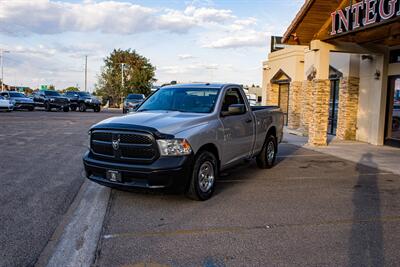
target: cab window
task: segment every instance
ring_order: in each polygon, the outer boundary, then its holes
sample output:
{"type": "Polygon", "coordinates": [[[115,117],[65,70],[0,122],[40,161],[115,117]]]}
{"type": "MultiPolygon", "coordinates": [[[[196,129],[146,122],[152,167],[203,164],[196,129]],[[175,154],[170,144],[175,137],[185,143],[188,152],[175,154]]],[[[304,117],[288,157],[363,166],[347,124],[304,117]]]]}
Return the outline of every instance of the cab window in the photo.
{"type": "Polygon", "coordinates": [[[222,109],[221,111],[228,111],[229,106],[235,104],[241,104],[245,105],[244,99],[243,98],[239,90],[240,89],[234,88],[230,89],[229,88],[225,95],[223,102],[222,109]]]}

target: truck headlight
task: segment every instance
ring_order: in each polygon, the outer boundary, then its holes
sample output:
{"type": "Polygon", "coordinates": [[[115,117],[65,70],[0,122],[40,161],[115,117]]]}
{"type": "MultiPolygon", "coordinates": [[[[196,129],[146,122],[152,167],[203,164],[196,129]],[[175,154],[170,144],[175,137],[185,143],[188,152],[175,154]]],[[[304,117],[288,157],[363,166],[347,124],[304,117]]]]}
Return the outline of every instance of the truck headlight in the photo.
{"type": "Polygon", "coordinates": [[[85,99],[85,101],[83,102],[90,103],[92,102],[92,99],[85,99]]]}
{"type": "Polygon", "coordinates": [[[161,140],[157,140],[161,156],[180,156],[187,155],[191,154],[192,150],[190,145],[186,139],[172,139],[168,140],[160,139],[161,140]]]}

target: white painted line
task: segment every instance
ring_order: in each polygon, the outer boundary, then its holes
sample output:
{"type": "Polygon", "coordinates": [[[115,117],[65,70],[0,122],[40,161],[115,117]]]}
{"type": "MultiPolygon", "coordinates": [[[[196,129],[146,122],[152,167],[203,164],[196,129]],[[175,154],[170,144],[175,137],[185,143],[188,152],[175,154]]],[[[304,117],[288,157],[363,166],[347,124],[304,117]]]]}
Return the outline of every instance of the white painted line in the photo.
{"type": "Polygon", "coordinates": [[[103,223],[107,208],[110,192],[109,188],[96,184],[87,180],[87,185],[82,188],[83,190],[82,195],[76,208],[73,212],[71,217],[66,224],[61,236],[48,261],[47,266],[51,267],[68,266],[74,267],[79,266],[91,266],[95,256],[97,246],[101,232],[103,223]]]}

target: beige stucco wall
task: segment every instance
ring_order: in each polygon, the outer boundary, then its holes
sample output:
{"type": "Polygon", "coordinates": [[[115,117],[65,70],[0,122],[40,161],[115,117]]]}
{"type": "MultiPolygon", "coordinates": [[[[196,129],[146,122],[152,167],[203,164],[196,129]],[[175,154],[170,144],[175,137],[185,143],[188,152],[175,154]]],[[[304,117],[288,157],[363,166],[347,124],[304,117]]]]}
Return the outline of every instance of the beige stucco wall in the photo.
{"type": "Polygon", "coordinates": [[[367,59],[361,60],[360,63],[360,76],[359,101],[357,127],[357,133],[356,138],[357,140],[367,142],[376,145],[383,145],[385,125],[385,116],[387,88],[388,59],[387,55],[373,55],[372,61],[367,59]],[[381,74],[380,79],[375,79],[375,74],[378,70],[381,74]]]}
{"type": "Polygon", "coordinates": [[[281,69],[290,77],[292,81],[303,81],[304,71],[304,50],[307,48],[304,46],[290,46],[278,51],[268,54],[268,60],[263,62],[263,83],[262,87],[263,91],[263,103],[265,106],[267,98],[267,91],[268,85],[276,73],[281,69]]]}

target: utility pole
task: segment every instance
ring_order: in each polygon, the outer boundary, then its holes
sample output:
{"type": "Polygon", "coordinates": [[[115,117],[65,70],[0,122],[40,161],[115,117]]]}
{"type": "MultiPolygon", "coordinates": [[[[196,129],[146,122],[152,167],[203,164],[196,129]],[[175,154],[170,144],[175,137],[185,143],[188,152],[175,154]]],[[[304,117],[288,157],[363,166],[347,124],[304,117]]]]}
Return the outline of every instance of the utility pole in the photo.
{"type": "Polygon", "coordinates": [[[1,91],[4,91],[4,77],[3,62],[3,54],[6,53],[10,53],[10,51],[5,51],[7,50],[0,49],[0,57],[1,73],[1,91]]]}
{"type": "Polygon", "coordinates": [[[85,59],[85,92],[87,92],[87,60],[88,56],[86,54],[85,59]]]}
{"type": "Polygon", "coordinates": [[[126,63],[120,63],[121,65],[121,84],[123,90],[124,88],[124,68],[126,63]]]}

